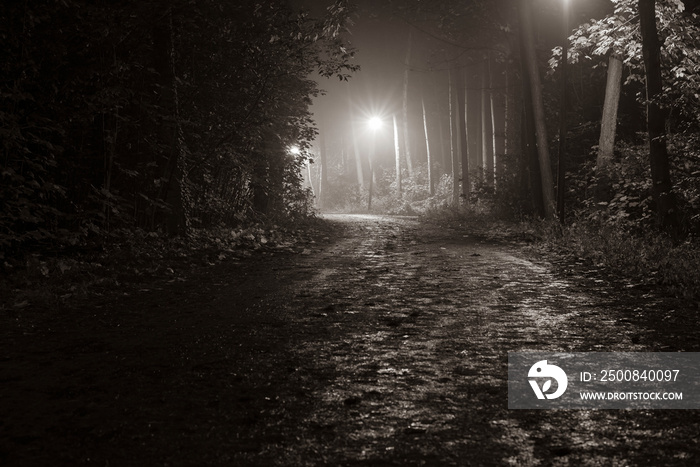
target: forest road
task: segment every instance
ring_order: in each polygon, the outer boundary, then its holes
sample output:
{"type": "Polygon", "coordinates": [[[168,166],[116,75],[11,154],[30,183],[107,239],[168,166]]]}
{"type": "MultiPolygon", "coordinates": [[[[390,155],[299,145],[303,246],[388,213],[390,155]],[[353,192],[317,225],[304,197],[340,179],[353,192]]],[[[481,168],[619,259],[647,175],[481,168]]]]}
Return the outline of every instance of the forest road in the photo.
{"type": "Polygon", "coordinates": [[[619,296],[620,290],[599,280],[562,273],[520,246],[485,241],[456,230],[401,217],[329,215],[327,220],[338,225],[337,236],[320,241],[301,254],[260,255],[201,271],[182,281],[144,286],[143,291],[78,309],[65,309],[30,324],[13,322],[1,349],[0,464],[5,465],[431,465],[699,465],[700,419],[695,411],[608,410],[576,411],[508,410],[507,405],[507,352],[523,350],[558,351],[657,351],[673,348],[633,318],[655,306],[651,297],[619,296]]]}

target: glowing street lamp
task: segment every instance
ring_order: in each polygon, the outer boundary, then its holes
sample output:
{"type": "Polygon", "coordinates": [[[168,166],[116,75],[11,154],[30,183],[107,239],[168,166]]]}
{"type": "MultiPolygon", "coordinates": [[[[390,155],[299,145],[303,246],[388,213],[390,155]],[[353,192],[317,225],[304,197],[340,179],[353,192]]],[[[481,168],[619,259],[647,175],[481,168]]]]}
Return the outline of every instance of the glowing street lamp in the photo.
{"type": "Polygon", "coordinates": [[[301,154],[301,152],[300,148],[296,145],[291,145],[293,146],[289,147],[289,153],[293,155],[297,155],[301,154]]]}
{"type": "Polygon", "coordinates": [[[371,130],[376,131],[382,128],[383,124],[383,122],[381,118],[377,116],[372,116],[368,121],[368,126],[371,130]]]}

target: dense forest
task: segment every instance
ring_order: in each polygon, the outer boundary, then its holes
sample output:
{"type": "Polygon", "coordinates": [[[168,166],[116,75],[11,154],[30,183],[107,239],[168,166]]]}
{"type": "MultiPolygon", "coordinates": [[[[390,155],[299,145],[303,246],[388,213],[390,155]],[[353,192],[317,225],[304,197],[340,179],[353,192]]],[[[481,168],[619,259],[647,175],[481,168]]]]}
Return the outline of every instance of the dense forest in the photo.
{"type": "MultiPolygon", "coordinates": [[[[383,149],[390,157],[379,158],[380,185],[372,189],[390,195],[389,209],[424,208],[428,199],[466,206],[494,201],[518,215],[534,215],[566,221],[566,214],[588,210],[590,214],[662,226],[677,233],[696,231],[697,198],[696,157],[698,122],[699,20],[690,1],[641,2],[623,0],[586,6],[576,2],[471,2],[466,5],[446,1],[424,5],[419,2],[392,2],[389,14],[408,25],[402,38],[403,80],[396,101],[383,110],[386,125],[384,139],[392,140],[392,118],[398,118],[394,141],[383,149]],[[562,44],[566,46],[568,61],[562,62],[562,44]]],[[[323,179],[332,178],[325,203],[337,209],[361,209],[365,202],[348,203],[355,186],[369,185],[368,145],[343,134],[341,130],[323,140],[316,152],[328,154],[327,170],[318,169],[311,184],[323,185],[323,179]]],[[[359,127],[365,122],[348,116],[359,127]]],[[[350,99],[362,100],[359,92],[350,99]]]]}
{"type": "Polygon", "coordinates": [[[223,225],[235,226],[267,216],[306,214],[309,200],[299,181],[302,157],[289,151],[292,144],[304,149],[316,135],[308,105],[320,89],[310,74],[343,79],[357,67],[350,62],[353,52],[341,39],[349,12],[345,2],[336,2],[321,19],[293,9],[285,2],[236,1],[108,2],[46,0],[42,1],[4,2],[0,8],[1,46],[6,55],[2,67],[2,189],[3,210],[0,216],[0,244],[5,255],[12,256],[28,251],[55,250],[138,229],[175,235],[223,225]]]}
{"type": "Polygon", "coordinates": [[[568,2],[564,1],[384,1],[381,5],[344,2],[237,1],[101,2],[36,0],[2,3],[1,41],[7,57],[2,66],[2,212],[0,216],[0,253],[11,265],[31,254],[50,256],[137,235],[192,237],[197,233],[236,229],[308,217],[318,210],[412,214],[442,209],[489,214],[516,220],[543,218],[577,230],[580,237],[596,230],[606,242],[660,231],[677,243],[694,237],[700,227],[700,165],[697,159],[700,129],[700,25],[694,0],[568,2]],[[381,44],[356,47],[355,22],[385,23],[395,65],[370,60],[381,44]],[[372,93],[385,95],[384,102],[368,102],[372,93]],[[378,127],[366,128],[372,117],[378,127]]]}
{"type": "Polygon", "coordinates": [[[387,2],[373,17],[391,32],[359,47],[359,56],[392,37],[391,48],[378,61],[365,67],[349,83],[345,96],[320,110],[322,137],[312,150],[316,162],[308,174],[320,207],[347,212],[429,213],[468,218],[474,214],[520,222],[525,236],[544,239],[571,254],[653,282],[682,285],[683,294],[694,295],[698,254],[694,240],[700,227],[700,167],[698,163],[700,120],[700,20],[697,2],[676,0],[650,1],[625,0],[578,2],[540,0],[529,2],[496,1],[492,2],[387,2]],[[344,108],[339,126],[327,124],[328,107],[344,108]],[[381,94],[390,97],[368,101],[367,89],[383,85],[381,94]],[[380,127],[367,128],[372,118],[381,121],[380,127]],[[399,66],[386,73],[392,61],[399,66]]]}

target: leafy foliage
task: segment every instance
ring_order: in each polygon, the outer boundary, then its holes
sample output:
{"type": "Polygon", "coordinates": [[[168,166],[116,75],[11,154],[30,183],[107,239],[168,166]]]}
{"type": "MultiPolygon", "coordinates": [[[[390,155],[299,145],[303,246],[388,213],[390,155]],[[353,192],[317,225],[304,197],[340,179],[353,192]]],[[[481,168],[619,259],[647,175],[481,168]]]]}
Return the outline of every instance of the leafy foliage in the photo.
{"type": "Polygon", "coordinates": [[[228,2],[178,0],[171,2],[88,2],[81,0],[30,0],[26,2],[4,2],[0,7],[0,44],[7,57],[0,66],[1,177],[0,254],[15,255],[30,249],[57,249],[128,229],[171,230],[173,218],[183,217],[188,228],[235,226],[254,218],[282,216],[309,211],[298,173],[305,156],[288,154],[291,143],[307,149],[316,132],[308,107],[319,90],[310,73],[345,80],[357,67],[351,63],[353,50],[344,43],[342,34],[349,21],[350,9],[344,0],[330,6],[324,18],[311,18],[308,13],[292,10],[285,1],[259,2],[252,0],[228,2]]]}
{"type": "MultiPolygon", "coordinates": [[[[681,115],[686,123],[691,122],[696,129],[700,123],[698,111],[700,107],[700,35],[700,24],[696,13],[684,13],[684,3],[680,0],[664,0],[656,2],[656,12],[662,52],[664,85],[664,105],[681,115]]],[[[570,37],[569,61],[573,63],[586,61],[598,64],[602,57],[612,54],[618,54],[629,71],[626,82],[644,82],[644,66],[636,0],[613,0],[615,7],[614,13],[602,19],[589,22],[578,27],[570,37]]],[[[561,46],[553,50],[550,67],[555,68],[561,59],[561,46]]],[[[640,93],[639,100],[645,99],[640,93]]]]}

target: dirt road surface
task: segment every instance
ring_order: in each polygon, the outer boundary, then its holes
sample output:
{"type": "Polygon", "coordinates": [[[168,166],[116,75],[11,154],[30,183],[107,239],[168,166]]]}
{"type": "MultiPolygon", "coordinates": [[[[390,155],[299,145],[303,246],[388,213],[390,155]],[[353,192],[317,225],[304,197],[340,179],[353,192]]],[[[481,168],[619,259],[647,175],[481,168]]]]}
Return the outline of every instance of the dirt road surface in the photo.
{"type": "Polygon", "coordinates": [[[651,410],[507,410],[507,351],[698,351],[697,324],[683,322],[680,311],[663,298],[621,283],[611,283],[583,270],[548,262],[518,245],[485,241],[460,229],[424,224],[413,218],[328,215],[335,232],[298,254],[262,255],[192,272],[185,279],[144,283],[135,291],[113,293],[85,305],[2,316],[0,366],[0,465],[198,466],[203,465],[476,465],[700,465],[700,418],[697,411],[651,410]]]}

